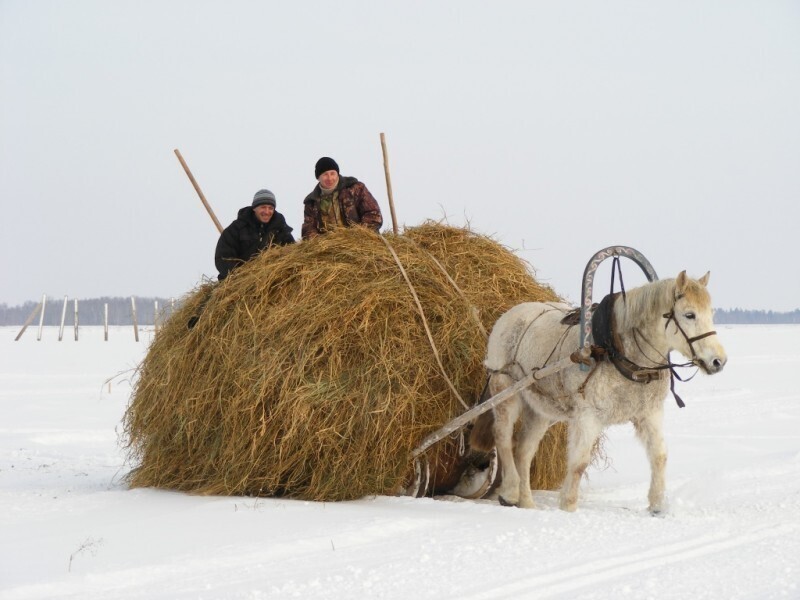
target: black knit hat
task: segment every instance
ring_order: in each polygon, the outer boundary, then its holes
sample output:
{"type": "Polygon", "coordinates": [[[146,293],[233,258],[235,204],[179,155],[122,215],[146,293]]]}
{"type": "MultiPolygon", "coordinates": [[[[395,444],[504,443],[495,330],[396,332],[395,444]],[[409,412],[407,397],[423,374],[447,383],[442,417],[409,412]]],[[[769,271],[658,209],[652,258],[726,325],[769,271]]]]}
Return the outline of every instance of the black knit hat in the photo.
{"type": "Polygon", "coordinates": [[[335,160],[329,157],[321,157],[317,162],[315,166],[315,178],[319,179],[320,175],[330,170],[334,170],[339,174],[339,167],[335,160]]]}
{"type": "Polygon", "coordinates": [[[258,191],[255,195],[252,203],[252,207],[254,208],[260,205],[267,204],[273,206],[273,208],[276,208],[276,199],[274,194],[270,190],[266,189],[263,189],[258,191]]]}

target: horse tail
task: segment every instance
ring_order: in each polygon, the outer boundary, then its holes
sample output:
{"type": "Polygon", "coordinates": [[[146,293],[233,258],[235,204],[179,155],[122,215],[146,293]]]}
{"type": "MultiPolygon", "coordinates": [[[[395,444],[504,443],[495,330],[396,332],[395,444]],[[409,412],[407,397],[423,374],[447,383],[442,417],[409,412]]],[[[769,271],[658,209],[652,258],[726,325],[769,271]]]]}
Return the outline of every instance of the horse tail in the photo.
{"type": "Polygon", "coordinates": [[[493,411],[487,411],[477,417],[473,423],[472,429],[470,433],[469,444],[470,449],[479,451],[488,452],[494,448],[494,437],[493,433],[494,417],[493,411]]]}

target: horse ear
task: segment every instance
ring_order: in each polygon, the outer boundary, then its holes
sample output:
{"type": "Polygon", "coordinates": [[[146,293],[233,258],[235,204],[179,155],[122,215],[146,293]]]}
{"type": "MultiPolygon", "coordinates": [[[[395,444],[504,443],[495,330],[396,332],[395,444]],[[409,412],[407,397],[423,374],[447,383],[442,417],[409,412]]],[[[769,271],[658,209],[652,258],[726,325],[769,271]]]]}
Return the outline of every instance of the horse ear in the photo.
{"type": "Polygon", "coordinates": [[[686,270],[682,270],[676,278],[676,295],[681,295],[684,291],[686,286],[687,280],[686,270]]]}
{"type": "Polygon", "coordinates": [[[710,277],[710,271],[708,271],[703,277],[698,280],[699,283],[705,287],[707,287],[708,282],[710,277]]]}

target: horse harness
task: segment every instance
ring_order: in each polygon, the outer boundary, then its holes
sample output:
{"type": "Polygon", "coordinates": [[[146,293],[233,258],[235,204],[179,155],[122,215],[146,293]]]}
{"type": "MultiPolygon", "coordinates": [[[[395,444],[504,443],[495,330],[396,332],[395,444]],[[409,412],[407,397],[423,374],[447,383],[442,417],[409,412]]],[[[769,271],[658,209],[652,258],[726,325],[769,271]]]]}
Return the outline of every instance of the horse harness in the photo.
{"type": "MultiPolygon", "coordinates": [[[[620,374],[628,380],[638,383],[647,383],[661,379],[665,370],[670,371],[670,389],[679,407],[685,407],[685,403],[675,391],[675,378],[682,382],[691,380],[696,373],[684,380],[675,370],[676,367],[685,367],[697,364],[698,358],[693,343],[717,333],[715,330],[710,331],[690,338],[675,317],[674,308],[661,316],[666,319],[665,329],[673,322],[688,344],[692,354],[692,360],[686,363],[672,363],[667,355],[665,363],[649,367],[640,366],[624,355],[622,342],[616,330],[613,308],[620,295],[625,299],[624,291],[609,294],[592,307],[592,336],[595,342],[590,348],[590,359],[581,354],[580,349],[570,355],[572,362],[591,365],[594,358],[593,368],[577,391],[582,393],[589,380],[595,372],[597,364],[605,360],[611,362],[620,374]]],[[[560,322],[567,327],[545,363],[546,364],[558,347],[564,340],[569,329],[579,323],[580,307],[568,312],[560,322]]],[[[634,329],[634,338],[639,349],[639,336],[649,344],[641,333],[634,329]]],[[[524,368],[517,361],[515,356],[511,364],[524,368]]],[[[497,372],[508,373],[507,366],[497,372]]],[[[541,315],[528,324],[529,329],[541,315]]],[[[480,401],[482,401],[487,388],[485,387],[480,401]]],[[[675,297],[675,303],[683,296],[675,297]]]]}
{"type": "MultiPolygon", "coordinates": [[[[672,363],[667,356],[667,363],[649,367],[644,367],[635,363],[623,354],[622,343],[616,330],[613,309],[616,301],[622,294],[624,302],[624,291],[612,293],[604,297],[599,304],[595,305],[592,315],[592,334],[595,343],[591,347],[591,356],[596,361],[609,360],[621,375],[630,380],[639,383],[648,383],[662,378],[662,371],[670,370],[670,389],[679,407],[683,408],[685,404],[675,391],[674,380],[689,381],[694,375],[685,380],[676,373],[675,368],[697,364],[698,358],[693,343],[717,333],[713,330],[690,338],[675,317],[674,308],[661,316],[666,319],[664,327],[668,327],[670,321],[674,322],[677,328],[688,344],[692,354],[692,361],[680,364],[672,363]]],[[[637,336],[638,330],[634,330],[634,339],[640,348],[637,336]]],[[[677,302],[682,296],[677,296],[674,301],[677,302]]]]}

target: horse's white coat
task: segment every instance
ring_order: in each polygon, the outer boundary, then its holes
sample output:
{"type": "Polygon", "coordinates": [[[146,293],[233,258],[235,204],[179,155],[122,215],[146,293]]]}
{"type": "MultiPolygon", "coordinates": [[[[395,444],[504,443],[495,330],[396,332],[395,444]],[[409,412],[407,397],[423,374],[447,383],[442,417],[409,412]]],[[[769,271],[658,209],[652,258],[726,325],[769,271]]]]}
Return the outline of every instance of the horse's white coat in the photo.
{"type": "MultiPolygon", "coordinates": [[[[669,387],[668,371],[662,371],[662,378],[646,384],[634,382],[622,376],[611,363],[605,361],[597,364],[593,372],[582,371],[577,364],[544,378],[495,408],[494,437],[501,468],[502,482],[496,493],[502,502],[527,507],[534,507],[530,486],[530,466],[541,439],[551,424],[558,421],[568,421],[567,472],[558,502],[563,510],[576,510],[580,480],[589,462],[593,446],[605,427],[630,421],[644,445],[650,462],[651,478],[648,498],[650,511],[657,514],[665,510],[665,468],[667,455],[662,432],[663,406],[669,387]],[[514,448],[514,425],[522,419],[514,448]]],[[[706,288],[708,274],[698,280],[689,279],[683,271],[676,279],[660,280],[629,291],[625,301],[618,301],[613,310],[625,356],[640,366],[649,367],[667,363],[669,351],[676,350],[689,357],[708,374],[719,372],[726,362],[726,354],[715,334],[689,344],[687,339],[713,330],[712,305],[706,288]],[[663,316],[673,311],[675,321],[669,321],[663,316]]],[[[493,396],[534,370],[557,361],[579,348],[579,327],[562,325],[561,320],[572,307],[559,303],[525,303],[513,307],[499,318],[490,335],[485,365],[490,372],[490,391],[493,396]]]]}

